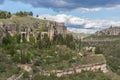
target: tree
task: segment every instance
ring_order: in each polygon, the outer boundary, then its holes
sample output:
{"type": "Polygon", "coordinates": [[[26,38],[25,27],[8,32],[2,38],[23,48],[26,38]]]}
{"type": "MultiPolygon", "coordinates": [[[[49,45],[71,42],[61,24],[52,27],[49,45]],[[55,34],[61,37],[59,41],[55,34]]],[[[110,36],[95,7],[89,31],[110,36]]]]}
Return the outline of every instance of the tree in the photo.
{"type": "Polygon", "coordinates": [[[100,47],[96,47],[95,52],[95,54],[102,54],[103,53],[101,49],[100,51],[100,47]]]}
{"type": "Polygon", "coordinates": [[[39,17],[38,13],[36,16],[37,17],[39,17]]]}
{"type": "Polygon", "coordinates": [[[3,38],[2,43],[4,50],[5,48],[6,53],[10,54],[12,56],[16,53],[15,46],[14,40],[15,41],[13,37],[12,37],[7,33],[5,37],[3,38]]]}
{"type": "Polygon", "coordinates": [[[69,48],[74,49],[75,49],[76,44],[73,38],[72,34],[67,34],[66,36],[65,43],[69,48]]]}
{"type": "Polygon", "coordinates": [[[10,18],[11,17],[11,13],[9,12],[8,11],[7,18],[10,18]]]}
{"type": "Polygon", "coordinates": [[[25,12],[19,11],[21,12],[18,12],[14,15],[23,17],[26,16],[33,16],[33,12],[30,11],[30,12],[23,11],[25,12]]]}
{"type": "Polygon", "coordinates": [[[0,9],[0,19],[4,19],[9,18],[11,17],[11,13],[6,11],[1,11],[0,9]]]}
{"type": "Polygon", "coordinates": [[[3,38],[2,43],[2,44],[6,46],[10,44],[12,44],[13,40],[13,38],[8,34],[3,38]]]}
{"type": "Polygon", "coordinates": [[[32,16],[33,16],[33,12],[30,12],[29,15],[32,16]]]}
{"type": "Polygon", "coordinates": [[[63,45],[64,43],[64,39],[62,35],[60,34],[54,36],[54,41],[53,42],[58,45],[63,45]]]}
{"type": "Polygon", "coordinates": [[[24,16],[22,11],[18,12],[14,15],[19,16],[24,16]]]}

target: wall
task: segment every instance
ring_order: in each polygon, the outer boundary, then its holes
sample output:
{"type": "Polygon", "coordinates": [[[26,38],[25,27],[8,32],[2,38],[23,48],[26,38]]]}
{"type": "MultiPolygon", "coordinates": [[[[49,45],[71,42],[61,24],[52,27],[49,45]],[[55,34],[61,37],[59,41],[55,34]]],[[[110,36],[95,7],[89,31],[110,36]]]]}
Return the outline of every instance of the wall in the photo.
{"type": "Polygon", "coordinates": [[[105,61],[104,61],[100,63],[91,64],[81,65],[71,68],[69,68],[65,70],[58,70],[46,71],[42,71],[41,70],[40,75],[50,76],[51,72],[52,73],[56,74],[57,77],[59,77],[63,75],[67,75],[72,74],[79,73],[83,70],[84,71],[93,71],[100,70],[105,73],[108,72],[107,66],[105,61]]]}

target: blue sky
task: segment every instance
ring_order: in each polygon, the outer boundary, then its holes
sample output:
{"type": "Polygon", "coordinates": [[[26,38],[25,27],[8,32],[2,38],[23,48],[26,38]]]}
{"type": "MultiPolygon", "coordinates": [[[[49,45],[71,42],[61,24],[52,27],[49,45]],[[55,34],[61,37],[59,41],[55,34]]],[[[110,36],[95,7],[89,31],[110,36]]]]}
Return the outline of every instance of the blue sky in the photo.
{"type": "Polygon", "coordinates": [[[82,33],[80,32],[90,33],[94,33],[95,31],[110,27],[111,25],[115,26],[119,26],[120,24],[120,0],[0,0],[0,10],[4,10],[9,11],[13,13],[14,13],[18,11],[32,11],[34,14],[34,16],[39,15],[39,18],[43,18],[45,17],[50,20],[53,20],[59,22],[63,22],[67,25],[69,30],[72,31],[82,33]]]}

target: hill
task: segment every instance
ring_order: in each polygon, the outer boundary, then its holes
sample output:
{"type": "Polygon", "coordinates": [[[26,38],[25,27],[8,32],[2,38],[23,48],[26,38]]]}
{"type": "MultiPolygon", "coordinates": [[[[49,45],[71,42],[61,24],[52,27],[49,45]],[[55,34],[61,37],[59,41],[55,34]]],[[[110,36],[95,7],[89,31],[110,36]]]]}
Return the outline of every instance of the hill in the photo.
{"type": "MultiPolygon", "coordinates": [[[[81,45],[81,42],[74,40],[74,34],[75,36],[79,35],[80,36],[81,34],[69,33],[68,35],[66,32],[66,26],[62,23],[58,23],[53,21],[43,20],[38,19],[28,16],[20,17],[22,16],[14,16],[13,14],[11,18],[4,19],[0,19],[1,25],[0,24],[1,31],[1,35],[0,52],[0,79],[4,80],[8,79],[9,80],[10,79],[15,80],[13,79],[20,78],[21,80],[30,79],[36,80],[42,79],[40,80],[48,79],[52,79],[50,80],[57,79],[55,80],[60,79],[67,80],[71,78],[70,76],[73,76],[73,80],[79,80],[80,76],[85,76],[81,79],[87,80],[88,78],[91,80],[95,79],[102,80],[111,80],[104,72],[108,71],[107,70],[106,60],[104,56],[100,54],[100,55],[95,54],[91,49],[87,51],[83,48],[87,46],[81,45]],[[61,72],[62,76],[58,76],[61,72]],[[102,76],[104,77],[98,77],[100,76],[98,75],[102,76]],[[95,72],[92,71],[97,71],[95,72]],[[85,77],[88,76],[87,78],[85,77]]],[[[86,36],[84,35],[82,33],[82,36],[86,36]]]]}
{"type": "MultiPolygon", "coordinates": [[[[93,34],[95,35],[92,35],[88,37],[87,37],[83,40],[82,44],[85,46],[89,45],[90,46],[94,46],[99,49],[100,54],[101,53],[106,57],[107,63],[109,66],[109,67],[111,70],[119,75],[120,75],[120,71],[119,73],[120,67],[119,69],[120,62],[119,64],[120,58],[119,59],[120,55],[119,53],[120,51],[120,44],[119,46],[120,42],[120,35],[119,34],[117,35],[99,35],[93,34]]],[[[110,30],[113,29],[117,29],[116,26],[115,28],[111,28],[110,30]]],[[[108,30],[110,29],[106,29],[108,30]]]]}
{"type": "MultiPolygon", "coordinates": [[[[101,69],[100,71],[102,71],[103,65],[105,69],[106,67],[106,61],[104,56],[98,56],[91,52],[90,51],[88,55],[87,52],[81,54],[79,50],[80,50],[80,42],[76,41],[71,34],[63,34],[66,30],[66,26],[60,23],[59,23],[52,21],[45,20],[41,20],[31,17],[27,16],[22,17],[18,16],[12,16],[11,18],[5,19],[0,19],[1,24],[0,26],[1,30],[1,34],[3,33],[3,36],[1,35],[0,51],[0,57],[1,55],[0,62],[0,74],[1,72],[0,78],[3,80],[16,78],[20,76],[21,75],[20,79],[28,79],[32,78],[29,76],[33,75],[33,80],[35,79],[36,80],[36,76],[40,76],[44,77],[44,75],[40,75],[44,73],[44,74],[48,74],[49,72],[55,74],[55,72],[58,76],[58,73],[57,73],[59,70],[63,72],[60,73],[63,74],[71,70],[72,68],[73,73],[70,74],[76,76],[77,75],[76,78],[78,75],[74,73],[76,73],[78,66],[80,69],[81,70],[88,70],[88,66],[90,67],[89,70],[92,69],[92,66],[95,66],[93,70],[99,70],[97,66],[101,69]],[[33,37],[37,34],[40,34],[36,36],[38,37],[33,37]],[[51,38],[50,34],[51,36],[52,34],[52,40],[51,38]],[[95,56],[90,56],[93,54],[95,56]],[[50,24],[50,25],[48,24],[49,22],[50,24]],[[53,25],[52,27],[50,26],[53,25]]],[[[100,72],[100,74],[106,77],[102,72],[100,72]]],[[[79,34],[71,33],[74,35],[78,35],[79,34]]],[[[89,72],[86,72],[87,75],[89,75],[89,72]]],[[[67,80],[67,75],[65,75],[65,76],[67,80]]],[[[60,79],[58,78],[56,77],[56,79],[60,79]]],[[[90,72],[93,74],[95,73],[90,72]]],[[[51,78],[52,76],[48,77],[51,78]]]]}
{"type": "Polygon", "coordinates": [[[98,31],[94,34],[99,35],[119,35],[120,33],[120,27],[118,26],[114,27],[116,26],[112,27],[99,31],[98,31]]]}
{"type": "Polygon", "coordinates": [[[74,38],[75,39],[79,39],[79,40],[87,37],[91,35],[89,34],[81,33],[77,33],[69,31],[67,31],[67,33],[72,34],[74,38]]]}

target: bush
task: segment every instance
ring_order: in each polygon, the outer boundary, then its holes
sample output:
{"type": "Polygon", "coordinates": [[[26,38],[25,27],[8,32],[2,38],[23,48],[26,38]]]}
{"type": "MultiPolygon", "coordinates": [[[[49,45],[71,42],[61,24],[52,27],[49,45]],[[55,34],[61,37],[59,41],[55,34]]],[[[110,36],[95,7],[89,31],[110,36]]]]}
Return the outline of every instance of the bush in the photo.
{"type": "Polygon", "coordinates": [[[29,78],[29,72],[25,71],[24,72],[23,77],[25,78],[29,78]]]}
{"type": "Polygon", "coordinates": [[[0,73],[4,72],[5,70],[4,66],[2,65],[0,65],[0,73]]]}
{"type": "Polygon", "coordinates": [[[18,16],[22,16],[20,17],[27,16],[33,16],[33,13],[31,12],[25,12],[27,11],[23,12],[21,11],[19,12],[18,12],[14,15],[18,16]]]}
{"type": "Polygon", "coordinates": [[[0,9],[0,19],[4,19],[9,18],[11,17],[11,13],[6,11],[1,11],[0,9]]]}

